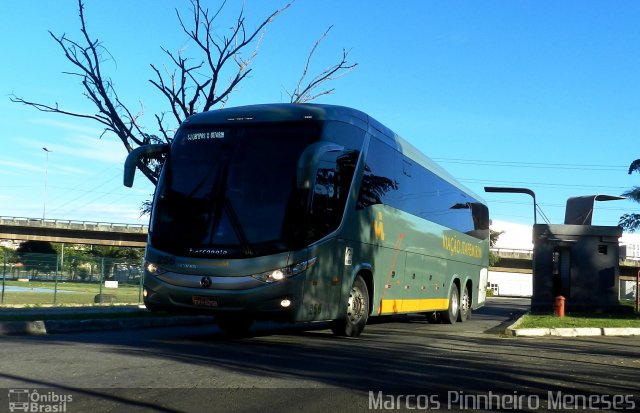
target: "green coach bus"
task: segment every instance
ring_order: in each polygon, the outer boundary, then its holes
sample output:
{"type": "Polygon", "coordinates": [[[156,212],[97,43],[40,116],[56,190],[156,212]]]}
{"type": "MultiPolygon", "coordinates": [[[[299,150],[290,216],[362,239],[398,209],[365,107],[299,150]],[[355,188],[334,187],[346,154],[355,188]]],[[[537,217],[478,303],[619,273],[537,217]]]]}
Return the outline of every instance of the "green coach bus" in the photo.
{"type": "Polygon", "coordinates": [[[136,167],[142,158],[161,157],[163,164],[153,202],[145,260],[143,297],[145,305],[152,311],[169,310],[213,315],[220,328],[236,335],[248,330],[255,319],[297,322],[329,321],[334,334],[358,337],[370,317],[406,313],[424,313],[430,322],[454,323],[469,318],[470,312],[484,304],[488,272],[489,228],[488,210],[483,201],[406,141],[363,112],[341,106],[308,104],[273,104],[229,108],[197,114],[184,121],[170,145],[147,145],[130,152],[125,165],[125,186],[132,186],[136,167]]]}

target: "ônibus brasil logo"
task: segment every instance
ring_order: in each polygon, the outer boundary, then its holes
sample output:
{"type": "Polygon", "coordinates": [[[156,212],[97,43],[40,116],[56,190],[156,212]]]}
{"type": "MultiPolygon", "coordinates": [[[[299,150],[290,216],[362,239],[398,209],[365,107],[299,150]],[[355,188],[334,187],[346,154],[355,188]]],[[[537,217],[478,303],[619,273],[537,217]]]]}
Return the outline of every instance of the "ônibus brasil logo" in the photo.
{"type": "Polygon", "coordinates": [[[8,395],[9,411],[12,413],[16,412],[35,413],[58,413],[67,412],[68,404],[73,401],[73,395],[60,393],[53,391],[46,391],[35,389],[10,389],[8,395]]]}

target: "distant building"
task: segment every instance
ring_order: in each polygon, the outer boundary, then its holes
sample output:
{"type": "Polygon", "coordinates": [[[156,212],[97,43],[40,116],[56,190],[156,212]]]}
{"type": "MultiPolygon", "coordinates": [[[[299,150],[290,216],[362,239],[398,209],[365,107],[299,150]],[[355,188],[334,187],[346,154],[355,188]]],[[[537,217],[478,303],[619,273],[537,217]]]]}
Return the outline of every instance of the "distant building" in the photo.
{"type": "Polygon", "coordinates": [[[491,225],[491,230],[499,232],[502,232],[494,246],[495,249],[516,250],[525,250],[529,251],[533,250],[532,235],[533,226],[529,225],[519,224],[494,220],[491,225]]]}
{"type": "Polygon", "coordinates": [[[3,247],[14,250],[16,250],[19,246],[22,241],[6,240],[0,240],[0,246],[3,247]]]}
{"type": "Polygon", "coordinates": [[[630,233],[625,233],[620,239],[620,244],[623,248],[621,256],[627,260],[634,261],[640,261],[640,234],[630,233]]]}

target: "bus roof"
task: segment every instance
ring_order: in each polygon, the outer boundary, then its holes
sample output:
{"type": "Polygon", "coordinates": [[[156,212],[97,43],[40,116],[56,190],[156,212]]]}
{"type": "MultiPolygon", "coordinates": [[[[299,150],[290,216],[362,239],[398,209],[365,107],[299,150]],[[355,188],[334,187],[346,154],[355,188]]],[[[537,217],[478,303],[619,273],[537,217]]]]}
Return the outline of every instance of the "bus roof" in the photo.
{"type": "Polygon", "coordinates": [[[185,122],[194,125],[245,121],[252,122],[301,121],[308,120],[337,120],[357,125],[366,129],[365,125],[368,123],[369,116],[362,112],[348,107],[333,105],[307,104],[284,104],[266,104],[252,105],[228,108],[199,113],[188,118],[185,122]]]}
{"type": "Polygon", "coordinates": [[[475,198],[479,202],[484,202],[482,198],[463,185],[438,164],[421,152],[413,145],[373,118],[365,113],[355,109],[343,106],[320,104],[303,104],[282,103],[278,104],[263,104],[234,107],[199,113],[192,116],[185,120],[184,124],[190,126],[236,122],[267,122],[317,120],[324,121],[330,120],[339,121],[351,124],[369,132],[397,150],[409,158],[475,198]]]}

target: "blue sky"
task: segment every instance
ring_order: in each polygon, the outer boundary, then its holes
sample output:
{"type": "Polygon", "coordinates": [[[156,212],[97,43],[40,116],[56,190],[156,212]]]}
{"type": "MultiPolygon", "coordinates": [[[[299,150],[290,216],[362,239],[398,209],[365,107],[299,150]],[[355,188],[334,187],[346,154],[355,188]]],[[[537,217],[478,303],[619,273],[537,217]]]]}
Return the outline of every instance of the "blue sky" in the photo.
{"type": "MultiPolygon", "coordinates": [[[[268,28],[253,64],[253,73],[230,98],[228,106],[286,101],[301,72],[308,50],[329,25],[334,26],[314,60],[316,72],[337,60],[343,47],[350,50],[350,60],[360,64],[356,70],[332,84],[336,92],[316,102],[351,106],[370,114],[425,152],[488,202],[493,220],[532,224],[531,199],[525,195],[483,194],[483,186],[522,186],[535,190],[540,205],[552,223],[563,223],[566,198],[579,195],[619,193],[640,182],[640,176],[626,174],[629,163],[640,156],[640,3],[635,1],[398,1],[298,0],[268,28]]],[[[74,0],[7,2],[0,17],[0,34],[4,56],[0,71],[0,142],[0,216],[43,217],[46,154],[41,147],[50,149],[47,178],[46,218],[135,223],[147,221],[138,214],[139,205],[154,189],[139,175],[133,190],[122,187],[122,166],[126,150],[115,137],[102,134],[96,123],[40,112],[8,101],[10,94],[79,111],[94,110],[82,96],[78,79],[61,73],[72,69],[46,30],[78,38],[77,4],[74,0]]],[[[142,103],[149,132],[153,132],[153,113],[163,110],[164,99],[149,85],[150,63],[168,63],[160,48],[191,50],[177,26],[174,8],[189,13],[187,0],[86,1],[86,15],[91,35],[100,39],[112,54],[104,64],[122,99],[136,110],[142,103]]],[[[597,203],[593,224],[614,226],[622,213],[640,211],[640,206],[627,201],[597,203]]],[[[249,0],[244,4],[249,28],[286,2],[249,0]]],[[[230,0],[220,27],[227,28],[243,2],[230,0]]],[[[219,2],[203,1],[214,9],[219,2]]]]}

